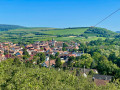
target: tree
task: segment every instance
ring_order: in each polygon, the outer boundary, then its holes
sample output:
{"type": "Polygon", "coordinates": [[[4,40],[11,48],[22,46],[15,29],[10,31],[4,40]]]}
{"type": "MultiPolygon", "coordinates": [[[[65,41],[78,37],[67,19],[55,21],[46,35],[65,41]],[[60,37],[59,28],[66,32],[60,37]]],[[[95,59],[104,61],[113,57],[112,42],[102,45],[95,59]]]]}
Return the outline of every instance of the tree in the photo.
{"type": "Polygon", "coordinates": [[[46,57],[44,53],[39,53],[36,55],[40,57],[41,58],[37,60],[37,64],[39,64],[45,61],[45,57],[46,57]]]}
{"type": "Polygon", "coordinates": [[[63,43],[63,47],[67,47],[69,46],[65,43],[63,43]]]}
{"type": "Polygon", "coordinates": [[[59,52],[58,51],[55,55],[55,59],[56,58],[59,56],[59,52]]]}
{"type": "Polygon", "coordinates": [[[55,62],[55,66],[56,68],[60,68],[62,64],[60,58],[57,58],[55,62]]]}
{"type": "Polygon", "coordinates": [[[28,54],[27,49],[24,48],[23,51],[23,55],[27,55],[29,58],[29,52],[28,54]]]}
{"type": "Polygon", "coordinates": [[[69,68],[70,67],[73,65],[73,61],[76,59],[72,56],[73,57],[69,57],[67,64],[69,68]]]}
{"type": "Polygon", "coordinates": [[[21,63],[19,59],[17,58],[16,57],[13,61],[13,65],[15,65],[19,66],[21,63]]]}
{"type": "Polygon", "coordinates": [[[116,65],[117,64],[120,68],[120,57],[117,57],[116,65]]]}
{"type": "Polygon", "coordinates": [[[92,59],[90,54],[83,54],[81,57],[81,63],[80,63],[82,68],[83,66],[84,68],[84,64],[86,68],[90,68],[91,65],[93,61],[93,59],[92,59]]]}
{"type": "Polygon", "coordinates": [[[113,52],[109,55],[108,60],[114,62],[112,63],[116,63],[117,56],[116,58],[115,52],[113,52]]]}
{"type": "Polygon", "coordinates": [[[23,60],[27,60],[28,56],[26,55],[24,55],[23,58],[23,60]]]}
{"type": "Polygon", "coordinates": [[[117,65],[112,63],[112,61],[109,61],[106,59],[102,60],[101,60],[98,65],[97,68],[97,69],[100,74],[109,75],[115,75],[118,69],[117,65]]]}
{"type": "Polygon", "coordinates": [[[50,59],[54,59],[55,57],[52,55],[50,55],[50,59]]]}
{"type": "Polygon", "coordinates": [[[63,46],[62,51],[66,51],[66,48],[64,47],[63,46]]]}

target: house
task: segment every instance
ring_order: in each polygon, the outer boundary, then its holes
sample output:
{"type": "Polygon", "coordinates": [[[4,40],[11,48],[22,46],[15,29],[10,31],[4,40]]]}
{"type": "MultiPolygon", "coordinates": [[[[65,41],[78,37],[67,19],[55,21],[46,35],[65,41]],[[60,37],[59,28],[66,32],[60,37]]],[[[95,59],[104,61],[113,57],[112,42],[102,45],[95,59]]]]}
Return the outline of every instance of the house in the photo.
{"type": "Polygon", "coordinates": [[[77,57],[82,55],[84,53],[74,52],[73,52],[71,53],[76,55],[76,57],[77,57]]]}
{"type": "Polygon", "coordinates": [[[6,59],[4,54],[0,54],[0,63],[1,61],[6,59]]]}
{"type": "Polygon", "coordinates": [[[10,54],[6,54],[5,57],[7,58],[11,58],[13,56],[10,54]]]}
{"type": "Polygon", "coordinates": [[[83,73],[83,72],[87,74],[89,74],[90,71],[93,70],[94,73],[97,74],[98,74],[98,71],[96,69],[85,69],[87,68],[83,69],[85,68],[80,68],[80,72],[83,73]]]}
{"type": "Polygon", "coordinates": [[[15,55],[17,56],[21,56],[23,53],[23,51],[18,51],[18,53],[17,51],[15,55]]]}
{"type": "Polygon", "coordinates": [[[105,85],[111,81],[113,77],[114,76],[102,75],[96,74],[93,76],[93,80],[97,86],[105,85]]]}
{"type": "Polygon", "coordinates": [[[72,57],[76,57],[76,55],[74,54],[70,54],[67,56],[72,57]]]}
{"type": "MultiPolygon", "coordinates": [[[[42,66],[47,67],[49,67],[49,61],[45,61],[42,65],[42,66]]],[[[50,66],[53,66],[54,68],[55,64],[55,60],[50,60],[50,66]]]]}

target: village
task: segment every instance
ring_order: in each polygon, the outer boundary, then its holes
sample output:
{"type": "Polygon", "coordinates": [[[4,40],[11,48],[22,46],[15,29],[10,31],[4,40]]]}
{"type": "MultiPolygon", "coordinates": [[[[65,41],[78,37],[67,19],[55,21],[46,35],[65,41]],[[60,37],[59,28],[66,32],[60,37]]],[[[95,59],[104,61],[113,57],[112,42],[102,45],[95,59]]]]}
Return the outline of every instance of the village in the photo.
{"type": "MultiPolygon", "coordinates": [[[[53,39],[54,40],[48,41],[38,41],[33,44],[26,45],[24,46],[27,51],[31,57],[30,58],[37,54],[37,53],[41,53],[40,52],[49,54],[54,55],[58,52],[60,56],[58,56],[62,58],[60,59],[63,60],[67,61],[68,58],[65,57],[68,57],[72,56],[75,57],[80,56],[84,53],[71,52],[69,51],[73,49],[78,50],[80,45],[81,44],[78,44],[74,42],[71,42],[73,43],[65,48],[66,49],[64,52],[63,47],[64,42],[60,41],[58,41],[58,42],[53,39]]],[[[3,42],[5,43],[0,43],[0,61],[5,60],[9,58],[19,57],[17,58],[19,58],[23,56],[23,47],[22,47],[18,44],[14,44],[11,42],[3,42]]],[[[49,59],[48,55],[47,57],[46,55],[46,61],[50,60],[49,59]]]]}
{"type": "MultiPolygon", "coordinates": [[[[55,67],[56,62],[55,62],[56,60],[54,59],[50,59],[50,55],[54,56],[57,54],[59,55],[57,55],[60,59],[62,64],[63,69],[65,67],[67,67],[67,64],[69,57],[79,57],[84,54],[84,50],[83,52],[79,52],[76,50],[78,50],[80,46],[81,45],[77,43],[72,41],[72,42],[69,43],[60,41],[56,41],[53,39],[49,41],[38,41],[33,44],[25,45],[24,47],[18,44],[14,44],[11,42],[6,42],[0,43],[0,62],[10,58],[17,58],[15,57],[19,58],[19,60],[23,61],[24,58],[23,58],[24,55],[23,54],[25,49],[28,53],[29,54],[29,58],[25,58],[27,60],[25,61],[29,61],[33,60],[33,59],[37,53],[44,53],[45,55],[45,59],[43,63],[41,65],[44,67],[55,67]]],[[[85,77],[87,78],[87,75],[92,72],[93,70],[94,74],[92,78],[92,79],[96,84],[96,85],[100,86],[98,85],[105,85],[112,80],[113,76],[101,75],[99,75],[97,69],[89,69],[85,68],[85,65],[84,68],[80,68],[74,67],[73,66],[69,68],[69,69],[71,73],[75,71],[76,71],[76,76],[79,76],[80,74],[80,73],[85,77]]],[[[38,62],[34,61],[33,64],[38,64],[36,63],[38,62]]]]}

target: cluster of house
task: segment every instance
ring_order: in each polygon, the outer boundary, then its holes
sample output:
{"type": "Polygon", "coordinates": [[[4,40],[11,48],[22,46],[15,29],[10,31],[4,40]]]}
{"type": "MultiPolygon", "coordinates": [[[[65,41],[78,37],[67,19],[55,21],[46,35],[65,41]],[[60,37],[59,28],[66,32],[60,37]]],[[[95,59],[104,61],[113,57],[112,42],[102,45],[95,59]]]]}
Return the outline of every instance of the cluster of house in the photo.
{"type": "MultiPolygon", "coordinates": [[[[31,57],[30,56],[29,60],[32,60],[34,55],[36,55],[36,54],[41,52],[49,54],[54,55],[58,52],[59,52],[59,57],[61,58],[61,62],[67,62],[68,58],[68,57],[72,56],[75,57],[80,56],[84,53],[74,52],[70,52],[71,49],[79,49],[80,44],[76,43],[77,42],[72,42],[68,44],[68,43],[60,41],[56,41],[53,39],[54,40],[46,41],[38,41],[33,44],[26,45],[24,46],[31,57]],[[63,46],[63,43],[65,43],[69,46],[66,47],[66,51],[64,51],[62,50],[63,46]]],[[[23,47],[21,47],[21,46],[17,44],[13,44],[12,42],[3,42],[5,43],[0,43],[0,63],[3,60],[5,60],[9,58],[11,58],[18,57],[18,58],[23,56],[23,47]]],[[[104,85],[112,80],[112,76],[100,75],[97,74],[98,73],[97,70],[93,70],[96,74],[96,75],[93,76],[93,80],[98,86],[100,85],[104,85]]],[[[55,60],[50,60],[50,62],[49,62],[49,58],[46,54],[46,59],[44,63],[43,62],[43,66],[48,67],[49,67],[49,63],[52,67],[53,66],[55,65],[55,60]]],[[[87,73],[92,69],[82,69],[79,71],[84,71],[83,74],[86,78],[87,77],[86,73],[87,73]]]]}
{"type": "MultiPolygon", "coordinates": [[[[32,57],[38,53],[43,52],[43,53],[47,53],[53,55],[55,55],[58,51],[59,53],[59,57],[60,55],[61,60],[67,60],[69,56],[75,56],[73,57],[80,56],[81,56],[82,53],[74,52],[69,52],[69,50],[74,49],[79,49],[80,44],[78,44],[74,42],[73,42],[70,44],[67,45],[69,46],[65,48],[68,50],[64,51],[62,50],[63,46],[63,43],[66,43],[61,41],[56,41],[53,39],[54,40],[46,41],[38,41],[33,44],[26,45],[24,46],[31,57],[32,57]]],[[[3,42],[5,43],[0,43],[0,61],[5,60],[8,58],[12,58],[17,56],[18,57],[24,56],[23,55],[23,47],[21,47],[21,46],[17,44],[13,44],[12,42],[3,42]]],[[[50,58],[46,56],[46,61],[50,60],[48,59],[50,58]]]]}

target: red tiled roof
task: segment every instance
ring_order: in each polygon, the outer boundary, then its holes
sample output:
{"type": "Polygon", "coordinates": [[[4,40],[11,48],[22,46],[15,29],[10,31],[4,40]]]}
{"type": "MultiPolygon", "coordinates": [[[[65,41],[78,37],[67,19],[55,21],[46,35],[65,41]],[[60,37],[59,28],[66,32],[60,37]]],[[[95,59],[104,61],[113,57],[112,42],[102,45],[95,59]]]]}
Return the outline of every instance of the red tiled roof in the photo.
{"type": "Polygon", "coordinates": [[[13,55],[9,54],[9,56],[7,53],[5,56],[7,58],[9,58],[13,55]]]}
{"type": "MultiPolygon", "coordinates": [[[[54,65],[53,64],[55,65],[55,60],[50,60],[50,65],[54,65]]],[[[49,65],[49,61],[46,61],[45,63],[48,67],[49,65]]]]}
{"type": "Polygon", "coordinates": [[[77,55],[73,54],[69,54],[70,58],[71,56],[75,57],[77,55]]]}
{"type": "Polygon", "coordinates": [[[97,86],[105,85],[110,82],[108,81],[110,80],[107,80],[95,79],[94,81],[97,86]]]}

